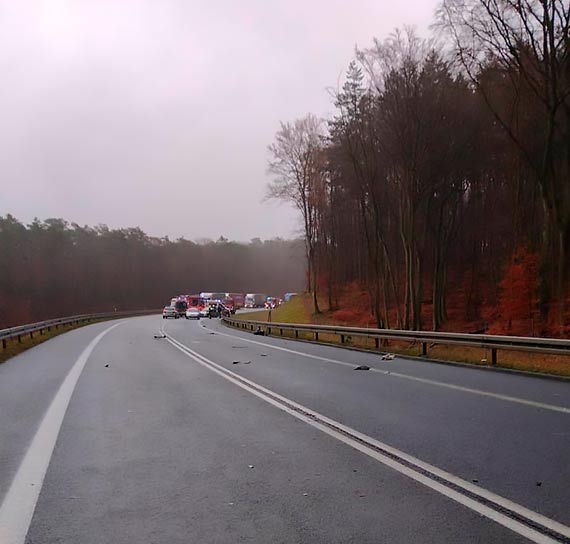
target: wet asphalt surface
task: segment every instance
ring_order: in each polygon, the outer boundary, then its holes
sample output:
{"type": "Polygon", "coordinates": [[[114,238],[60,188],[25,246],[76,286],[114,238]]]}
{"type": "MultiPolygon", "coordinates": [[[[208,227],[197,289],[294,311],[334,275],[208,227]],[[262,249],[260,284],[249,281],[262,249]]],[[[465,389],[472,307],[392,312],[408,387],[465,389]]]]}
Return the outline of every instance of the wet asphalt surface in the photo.
{"type": "MultiPolygon", "coordinates": [[[[210,360],[277,393],[429,463],[560,522],[570,525],[570,414],[438,386],[380,372],[354,371],[351,365],[365,364],[380,370],[561,407],[570,407],[570,383],[401,359],[382,362],[378,356],[336,348],[256,336],[226,328],[216,320],[163,320],[158,316],[129,319],[106,335],[93,351],[75,389],[56,444],[27,537],[27,543],[229,543],[526,542],[523,537],[378,462],[263,401],[201,365],[154,335],[164,325],[167,334],[210,360]],[[303,352],[347,363],[343,365],[305,357],[303,352]]],[[[0,501],[5,494],[45,412],[64,378],[86,345],[110,324],[102,322],[59,336],[0,365],[0,501]]]]}

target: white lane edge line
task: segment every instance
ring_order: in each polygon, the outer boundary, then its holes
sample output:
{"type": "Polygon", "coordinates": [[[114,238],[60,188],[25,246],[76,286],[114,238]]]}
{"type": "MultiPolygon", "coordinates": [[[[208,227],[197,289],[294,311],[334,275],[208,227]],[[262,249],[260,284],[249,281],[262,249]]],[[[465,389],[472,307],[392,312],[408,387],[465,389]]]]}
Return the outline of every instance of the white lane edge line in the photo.
{"type": "MultiPolygon", "coordinates": [[[[412,376],[395,372],[389,372],[389,375],[396,377],[451,389],[497,399],[547,410],[566,414],[570,414],[570,409],[562,406],[554,405],[507,395],[480,390],[454,384],[450,384],[429,379],[412,376]]],[[[375,370],[378,373],[383,371],[375,370]]]]}
{"type": "Polygon", "coordinates": [[[35,434],[24,456],[0,507],[0,544],[24,544],[47,471],[68,406],[80,376],[89,357],[100,340],[109,332],[125,322],[122,321],[111,326],[100,333],[92,340],[82,352],[65,377],[47,409],[35,434]]]}
{"type": "MultiPolygon", "coordinates": [[[[570,414],[570,408],[506,395],[481,390],[429,379],[417,377],[392,371],[370,368],[370,371],[384,375],[418,382],[445,388],[492,398],[499,400],[525,405],[566,414],[570,414]]],[[[265,347],[290,353],[308,358],[354,368],[355,364],[301,352],[280,346],[276,346],[253,340],[244,338],[241,336],[215,331],[218,334],[232,338],[238,339],[265,347]]]]}
{"type": "Polygon", "coordinates": [[[312,413],[320,419],[393,454],[456,485],[490,500],[564,536],[570,537],[570,527],[549,518],[473,484],[377,440],[323,415],[310,408],[306,407],[231,371],[196,352],[170,335],[166,338],[175,348],[202,365],[267,402],[330,435],[405,475],[485,516],[535,542],[558,542],[493,509],[486,506],[417,472],[333,430],[287,407],[262,393],[266,393],[308,413],[312,413]],[[244,382],[251,384],[249,388],[244,382]],[[531,532],[533,537],[528,536],[531,532]]]}

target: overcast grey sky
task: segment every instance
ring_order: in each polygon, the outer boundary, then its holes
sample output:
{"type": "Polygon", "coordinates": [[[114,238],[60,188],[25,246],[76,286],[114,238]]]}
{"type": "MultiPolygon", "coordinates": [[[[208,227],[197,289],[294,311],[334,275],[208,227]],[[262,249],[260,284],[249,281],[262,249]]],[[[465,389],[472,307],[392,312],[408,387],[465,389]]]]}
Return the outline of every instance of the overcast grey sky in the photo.
{"type": "Polygon", "coordinates": [[[431,20],[437,0],[229,0],[207,1],[181,0],[0,0],[0,216],[9,212],[25,222],[38,218],[61,217],[82,224],[107,224],[111,227],[139,226],[151,235],[193,239],[226,237],[239,240],[291,236],[298,232],[298,215],[288,206],[262,202],[267,181],[267,148],[282,120],[292,120],[309,112],[328,117],[333,110],[327,88],[336,86],[353,55],[355,45],[366,48],[375,36],[383,39],[396,27],[412,23],[424,34],[431,20]]]}

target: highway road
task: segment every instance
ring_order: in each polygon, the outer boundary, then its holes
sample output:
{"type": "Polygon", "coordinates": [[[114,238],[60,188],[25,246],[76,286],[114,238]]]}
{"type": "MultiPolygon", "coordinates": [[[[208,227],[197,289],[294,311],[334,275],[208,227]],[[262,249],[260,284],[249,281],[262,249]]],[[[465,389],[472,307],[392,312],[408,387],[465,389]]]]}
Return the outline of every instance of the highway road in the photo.
{"type": "Polygon", "coordinates": [[[0,365],[0,544],[120,543],[461,543],[570,542],[570,382],[403,359],[383,362],[377,355],[289,340],[261,337],[224,327],[217,319],[164,321],[158,315],[95,324],[61,335],[0,365]],[[167,338],[154,338],[163,329],[167,338]],[[354,370],[364,364],[370,370],[354,370]]]}

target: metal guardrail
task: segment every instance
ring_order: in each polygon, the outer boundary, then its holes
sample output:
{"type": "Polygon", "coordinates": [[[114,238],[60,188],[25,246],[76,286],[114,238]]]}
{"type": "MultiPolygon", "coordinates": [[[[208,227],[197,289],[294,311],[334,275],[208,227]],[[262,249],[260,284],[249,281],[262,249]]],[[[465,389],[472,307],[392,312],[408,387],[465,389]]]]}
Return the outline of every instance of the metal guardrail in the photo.
{"type": "Polygon", "coordinates": [[[51,331],[52,328],[57,329],[63,325],[94,321],[100,319],[108,319],[151,314],[160,313],[160,310],[140,310],[138,311],[124,311],[77,315],[59,318],[18,326],[0,330],[0,339],[2,344],[2,348],[6,350],[8,340],[17,339],[18,343],[22,343],[22,337],[28,335],[33,339],[34,333],[38,333],[43,336],[44,331],[51,331]]]}
{"type": "Polygon", "coordinates": [[[319,334],[330,334],[338,336],[341,344],[345,344],[348,338],[355,336],[375,339],[375,348],[379,349],[381,340],[403,341],[421,345],[421,355],[427,356],[430,345],[440,344],[447,345],[458,345],[476,348],[490,349],[491,355],[491,364],[497,365],[497,351],[501,350],[570,355],[570,340],[564,339],[508,336],[419,331],[363,328],[351,327],[254,321],[231,318],[224,318],[224,322],[233,327],[252,331],[260,327],[269,335],[279,333],[282,337],[284,331],[291,331],[295,333],[295,338],[299,338],[299,332],[314,334],[314,341],[319,341],[319,334]]]}

